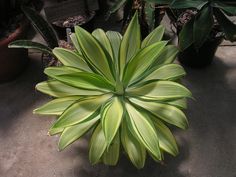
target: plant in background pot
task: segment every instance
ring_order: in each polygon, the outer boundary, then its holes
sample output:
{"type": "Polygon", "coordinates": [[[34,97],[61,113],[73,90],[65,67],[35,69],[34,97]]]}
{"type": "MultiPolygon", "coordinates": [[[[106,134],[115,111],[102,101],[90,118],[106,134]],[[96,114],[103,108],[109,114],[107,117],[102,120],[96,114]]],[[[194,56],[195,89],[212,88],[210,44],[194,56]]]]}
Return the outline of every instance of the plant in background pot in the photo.
{"type": "Polygon", "coordinates": [[[191,97],[191,92],[179,83],[180,78],[185,75],[184,69],[179,64],[172,64],[178,52],[176,47],[172,45],[167,45],[167,41],[161,41],[164,32],[162,27],[157,28],[141,42],[140,27],[137,12],[132,19],[123,37],[118,32],[110,31],[105,33],[102,29],[97,29],[91,34],[78,26],[75,29],[77,41],[76,45],[79,50],[75,51],[61,48],[54,48],[53,53],[61,62],[65,66],[57,67],[50,67],[45,69],[45,73],[49,76],[49,80],[38,84],[35,89],[56,98],[35,110],[34,113],[44,115],[52,115],[59,116],[49,131],[50,135],[60,134],[59,149],[62,150],[88,132],[91,132],[89,156],[90,162],[94,164],[102,162],[108,165],[116,165],[118,161],[121,146],[123,146],[124,150],[131,161],[137,168],[142,168],[145,163],[146,155],[149,154],[155,161],[160,162],[164,159],[164,151],[174,156],[178,155],[178,148],[175,139],[167,125],[174,125],[185,130],[188,126],[188,122],[185,115],[182,110],[186,108],[186,102],[185,98],[191,97]]]}
{"type": "Polygon", "coordinates": [[[143,38],[145,38],[155,27],[159,26],[162,20],[165,13],[165,9],[160,6],[159,6],[151,0],[122,0],[120,1],[116,1],[112,7],[108,10],[107,14],[107,18],[113,13],[124,7],[123,11],[124,11],[123,19],[123,23],[122,27],[124,32],[126,29],[132,17],[136,11],[138,11],[140,24],[141,26],[141,33],[143,38]]]}
{"type": "Polygon", "coordinates": [[[26,66],[28,62],[27,53],[27,51],[20,49],[8,49],[8,44],[13,41],[17,39],[24,38],[26,34],[27,28],[27,22],[22,13],[20,7],[23,4],[29,4],[32,2],[29,0],[1,0],[0,3],[0,56],[1,54],[0,61],[0,82],[2,82],[10,80],[16,77],[26,66]]]}
{"type": "Polygon", "coordinates": [[[168,2],[171,9],[177,9],[182,12],[179,16],[174,13],[172,14],[176,20],[177,31],[179,39],[179,47],[181,51],[179,57],[180,62],[189,66],[196,67],[201,67],[209,65],[212,61],[218,46],[222,42],[223,38],[232,42],[236,40],[236,24],[234,24],[230,18],[236,14],[236,2],[231,0],[222,1],[216,0],[172,0],[172,3],[168,2]]]}
{"type": "Polygon", "coordinates": [[[10,48],[18,48],[31,49],[35,49],[41,51],[43,54],[43,59],[46,58],[47,60],[45,66],[57,65],[57,61],[55,56],[53,55],[52,50],[54,48],[59,46],[59,43],[57,35],[52,27],[38,12],[31,8],[30,7],[22,6],[22,10],[27,18],[31,23],[36,30],[42,37],[45,41],[47,45],[43,44],[29,40],[17,40],[12,42],[7,46],[10,48]]]}

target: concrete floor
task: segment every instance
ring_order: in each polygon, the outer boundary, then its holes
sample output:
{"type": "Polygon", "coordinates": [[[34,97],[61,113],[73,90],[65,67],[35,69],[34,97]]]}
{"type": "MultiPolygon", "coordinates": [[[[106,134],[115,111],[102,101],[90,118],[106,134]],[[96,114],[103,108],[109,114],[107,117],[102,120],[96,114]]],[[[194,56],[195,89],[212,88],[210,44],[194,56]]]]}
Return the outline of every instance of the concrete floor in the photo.
{"type": "Polygon", "coordinates": [[[35,91],[34,86],[39,82],[45,79],[41,65],[40,55],[36,53],[30,55],[31,61],[29,66],[25,72],[14,81],[0,85],[0,177],[112,177],[216,177],[236,177],[236,79],[236,46],[232,47],[220,47],[217,52],[214,62],[211,66],[205,69],[197,70],[186,68],[188,74],[184,80],[184,84],[192,91],[196,101],[189,100],[189,108],[186,112],[190,123],[190,127],[187,131],[175,130],[175,134],[180,148],[180,154],[175,158],[166,155],[165,165],[156,164],[151,159],[147,159],[145,168],[141,170],[136,170],[122,153],[119,163],[116,167],[109,167],[102,165],[91,166],[88,161],[88,142],[86,138],[83,138],[62,152],[58,152],[57,148],[58,136],[51,137],[47,136],[47,130],[55,119],[50,117],[40,117],[32,114],[32,110],[36,108],[49,100],[48,97],[35,91]]]}

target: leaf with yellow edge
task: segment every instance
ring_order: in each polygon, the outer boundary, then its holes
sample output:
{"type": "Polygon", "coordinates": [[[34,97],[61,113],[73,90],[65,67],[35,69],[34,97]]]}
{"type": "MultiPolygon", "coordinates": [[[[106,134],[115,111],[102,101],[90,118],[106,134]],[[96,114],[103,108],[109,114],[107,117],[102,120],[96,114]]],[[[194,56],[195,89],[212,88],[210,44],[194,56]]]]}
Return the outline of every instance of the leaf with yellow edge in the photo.
{"type": "Polygon", "coordinates": [[[124,112],[122,103],[118,97],[113,97],[110,101],[105,104],[101,110],[101,115],[102,127],[106,138],[106,142],[108,146],[109,146],[115,136],[116,135],[122,121],[123,116],[124,112]],[[116,114],[113,113],[116,112],[116,114]]]}
{"type": "Polygon", "coordinates": [[[89,154],[89,159],[91,164],[93,165],[99,162],[100,161],[103,154],[106,149],[106,144],[104,132],[103,133],[101,122],[95,129],[95,130],[92,135],[90,143],[89,154]]]}

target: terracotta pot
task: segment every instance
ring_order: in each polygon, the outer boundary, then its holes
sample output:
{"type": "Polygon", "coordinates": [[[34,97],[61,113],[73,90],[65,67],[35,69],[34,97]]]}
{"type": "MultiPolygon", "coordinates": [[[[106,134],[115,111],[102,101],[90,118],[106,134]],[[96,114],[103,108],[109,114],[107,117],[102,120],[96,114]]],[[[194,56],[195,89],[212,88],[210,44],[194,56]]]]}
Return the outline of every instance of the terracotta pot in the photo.
{"type": "Polygon", "coordinates": [[[25,38],[26,34],[26,30],[28,26],[28,22],[22,22],[18,28],[11,34],[6,38],[1,39],[0,42],[0,83],[14,79],[17,76],[24,70],[27,65],[29,60],[28,58],[28,54],[27,50],[23,49],[9,49],[8,46],[9,43],[16,40],[25,38]]]}
{"type": "Polygon", "coordinates": [[[188,48],[182,52],[180,52],[178,56],[178,60],[184,65],[194,68],[200,68],[205,67],[211,64],[215,55],[215,53],[219,45],[222,41],[222,38],[214,38],[216,39],[208,40],[200,47],[198,51],[195,49],[193,45],[192,45],[188,48]]]}

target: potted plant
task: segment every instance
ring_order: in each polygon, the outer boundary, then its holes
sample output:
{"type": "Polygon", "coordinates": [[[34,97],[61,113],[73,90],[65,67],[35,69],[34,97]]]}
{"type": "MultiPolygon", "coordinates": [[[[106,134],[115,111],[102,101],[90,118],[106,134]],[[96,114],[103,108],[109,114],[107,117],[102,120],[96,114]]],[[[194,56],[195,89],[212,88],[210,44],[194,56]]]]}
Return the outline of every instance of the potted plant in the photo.
{"type": "Polygon", "coordinates": [[[124,13],[123,14],[123,20],[122,31],[125,31],[132,17],[136,11],[138,11],[140,24],[141,26],[141,33],[143,38],[144,38],[154,29],[158,26],[160,25],[161,20],[162,20],[165,13],[164,9],[160,6],[157,5],[157,4],[150,0],[123,0],[119,1],[116,1],[109,9],[106,15],[106,18],[109,18],[111,14],[117,11],[122,8],[123,8],[124,13]]]}
{"type": "Polygon", "coordinates": [[[78,50],[74,51],[62,48],[55,48],[52,52],[61,62],[64,65],[60,67],[50,67],[45,69],[45,74],[49,76],[49,80],[38,84],[35,89],[56,98],[34,111],[35,114],[46,115],[56,115],[58,118],[49,130],[50,135],[60,134],[59,146],[59,150],[62,150],[88,132],[92,133],[90,142],[89,159],[92,164],[102,162],[108,165],[116,165],[118,161],[121,145],[128,157],[137,168],[142,168],[145,163],[146,155],[149,154],[155,161],[160,162],[164,160],[164,151],[175,156],[178,154],[178,149],[175,139],[167,125],[174,125],[185,130],[188,126],[188,122],[182,110],[186,108],[186,98],[192,97],[190,91],[179,83],[181,77],[185,75],[184,69],[179,64],[172,64],[178,52],[176,47],[172,45],[168,45],[166,41],[161,41],[164,32],[158,28],[154,30],[141,42],[140,27],[137,12],[132,19],[123,37],[119,32],[110,31],[106,32],[98,28],[91,34],[77,25],[75,28],[78,50]]]}
{"type": "Polygon", "coordinates": [[[98,10],[98,4],[97,0],[57,0],[57,2],[52,3],[46,6],[44,9],[47,20],[51,23],[53,27],[56,31],[60,39],[65,39],[67,35],[66,31],[68,28],[72,31],[74,30],[74,26],[78,25],[84,28],[90,32],[92,32],[94,28],[94,18],[96,14],[96,10],[98,10]]]}
{"type": "Polygon", "coordinates": [[[10,48],[16,48],[23,49],[21,48],[28,49],[34,49],[38,50],[42,52],[42,60],[43,60],[45,64],[43,65],[48,66],[53,65],[57,65],[57,61],[55,56],[53,55],[52,50],[54,48],[59,46],[60,45],[60,41],[59,41],[56,33],[50,23],[41,16],[37,11],[32,8],[26,6],[22,6],[22,10],[24,14],[31,23],[34,28],[42,37],[45,41],[47,45],[43,44],[29,40],[22,39],[11,42],[8,46],[10,48]]]}
{"type": "Polygon", "coordinates": [[[236,2],[231,0],[222,1],[214,0],[172,0],[171,2],[167,1],[161,3],[169,3],[171,9],[177,9],[178,14],[173,11],[171,19],[175,19],[175,24],[177,28],[177,32],[179,39],[179,47],[181,51],[179,55],[179,61],[184,64],[194,67],[201,67],[209,65],[212,61],[218,46],[222,41],[223,38],[232,42],[236,40],[236,25],[231,21],[229,17],[236,15],[236,2]]]}
{"type": "Polygon", "coordinates": [[[25,67],[28,62],[27,53],[28,52],[22,49],[8,49],[8,44],[13,41],[17,39],[19,39],[25,37],[26,33],[27,26],[27,22],[22,13],[19,7],[23,4],[28,4],[31,2],[28,0],[21,1],[19,0],[1,0],[0,3],[0,56],[1,54],[0,61],[0,82],[8,81],[8,80],[12,79],[18,75],[25,67]]]}

